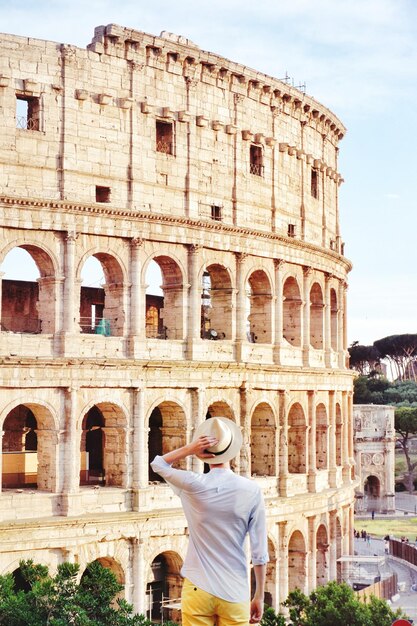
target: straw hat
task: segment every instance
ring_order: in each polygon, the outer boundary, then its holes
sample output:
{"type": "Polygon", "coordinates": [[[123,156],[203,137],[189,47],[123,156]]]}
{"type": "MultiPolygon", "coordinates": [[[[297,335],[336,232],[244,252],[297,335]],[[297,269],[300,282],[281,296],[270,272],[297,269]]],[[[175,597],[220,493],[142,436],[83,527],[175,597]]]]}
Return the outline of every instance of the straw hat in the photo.
{"type": "Polygon", "coordinates": [[[197,427],[193,440],[195,440],[202,436],[209,436],[214,437],[219,440],[217,444],[207,449],[207,452],[214,454],[214,457],[204,459],[205,463],[212,464],[224,463],[237,456],[242,444],[242,435],[239,427],[232,421],[227,418],[220,416],[216,416],[207,419],[197,427]]]}

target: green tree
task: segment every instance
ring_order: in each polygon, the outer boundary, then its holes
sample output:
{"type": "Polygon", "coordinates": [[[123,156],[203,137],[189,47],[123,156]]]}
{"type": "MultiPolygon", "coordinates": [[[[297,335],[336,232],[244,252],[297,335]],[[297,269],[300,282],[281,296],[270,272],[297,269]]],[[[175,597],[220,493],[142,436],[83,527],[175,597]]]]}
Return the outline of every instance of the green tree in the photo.
{"type": "Polygon", "coordinates": [[[410,436],[417,434],[417,408],[407,407],[400,407],[395,410],[395,430],[399,436],[398,441],[400,444],[406,460],[407,470],[405,474],[405,481],[407,490],[411,493],[414,491],[414,472],[417,467],[417,461],[413,462],[410,455],[409,448],[409,442],[410,436]]]}
{"type": "Polygon", "coordinates": [[[0,576],[0,625],[11,626],[152,626],[144,616],[132,613],[132,607],[124,600],[116,598],[123,588],[117,581],[113,573],[96,562],[89,564],[79,584],[77,582],[79,564],[65,563],[59,565],[55,576],[50,575],[47,568],[29,561],[20,561],[20,571],[25,584],[25,590],[16,590],[13,575],[0,576]]]}
{"type": "Polygon", "coordinates": [[[401,616],[401,611],[393,612],[385,601],[371,596],[366,602],[360,600],[351,588],[345,583],[330,582],[325,586],[319,587],[308,596],[297,590],[290,593],[284,605],[288,607],[292,626],[390,626],[395,619],[401,616]]]}
{"type": "Polygon", "coordinates": [[[373,346],[368,346],[362,345],[357,342],[353,342],[351,346],[348,348],[349,356],[349,364],[351,369],[355,369],[362,375],[368,375],[379,369],[380,365],[380,355],[378,350],[373,346]]]}
{"type": "Polygon", "coordinates": [[[282,614],[277,614],[273,608],[274,607],[266,607],[259,626],[286,626],[286,620],[282,614]]]}

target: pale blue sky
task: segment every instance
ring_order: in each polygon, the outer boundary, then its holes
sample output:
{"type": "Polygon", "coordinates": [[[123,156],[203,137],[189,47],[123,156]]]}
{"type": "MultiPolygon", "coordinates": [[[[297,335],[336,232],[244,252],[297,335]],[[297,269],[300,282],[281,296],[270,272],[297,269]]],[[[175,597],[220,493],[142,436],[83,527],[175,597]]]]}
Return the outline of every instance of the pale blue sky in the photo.
{"type": "Polygon", "coordinates": [[[205,2],[186,0],[92,0],[88,2],[77,0],[0,0],[0,31],[85,46],[90,42],[96,25],[113,23],[155,34],[166,30],[189,38],[201,47],[279,78],[288,73],[297,85],[306,81],[307,92],[332,110],[349,130],[340,147],[340,170],[346,181],[342,187],[340,203],[342,230],[346,254],[355,266],[349,278],[349,340],[369,343],[388,334],[416,332],[417,284],[415,267],[417,149],[417,0],[292,0],[212,0],[205,2]]]}

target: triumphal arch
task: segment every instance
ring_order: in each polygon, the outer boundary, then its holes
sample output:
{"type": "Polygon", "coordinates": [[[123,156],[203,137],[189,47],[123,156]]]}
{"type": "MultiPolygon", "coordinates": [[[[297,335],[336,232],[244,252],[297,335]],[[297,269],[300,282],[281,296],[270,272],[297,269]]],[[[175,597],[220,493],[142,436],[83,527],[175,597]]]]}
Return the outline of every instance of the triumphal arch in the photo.
{"type": "MultiPolygon", "coordinates": [[[[181,588],[180,570],[187,543],[187,530],[177,499],[149,468],[149,459],[190,440],[197,424],[211,415],[224,415],[240,424],[245,444],[233,469],[260,482],[267,504],[270,554],[266,601],[276,607],[295,586],[307,591],[337,576],[337,558],[351,549],[354,492],[352,402],[352,376],[347,367],[346,324],[346,282],[351,263],[345,258],[339,223],[339,143],[346,131],[336,116],[324,106],[291,85],[204,50],[185,38],[164,32],[158,37],[112,24],[98,27],[87,49],[11,35],[0,36],[0,262],[18,249],[35,266],[36,276],[17,279],[2,269],[0,352],[0,420],[2,432],[0,515],[0,573],[18,571],[20,558],[32,558],[53,568],[64,559],[80,563],[81,572],[94,559],[113,569],[136,610],[160,619],[162,599],[176,600],[181,588]],[[103,283],[86,285],[82,272],[91,258],[102,267],[103,283]],[[160,276],[158,292],[148,289],[155,267],[160,276]]],[[[193,469],[202,470],[198,461],[188,462],[193,469]]]]}

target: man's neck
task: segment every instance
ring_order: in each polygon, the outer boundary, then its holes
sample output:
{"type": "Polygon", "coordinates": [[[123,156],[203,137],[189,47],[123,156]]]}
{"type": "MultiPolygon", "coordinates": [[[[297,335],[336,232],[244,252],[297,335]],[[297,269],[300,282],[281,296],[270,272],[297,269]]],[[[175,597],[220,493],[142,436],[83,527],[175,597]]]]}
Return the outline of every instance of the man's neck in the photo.
{"type": "Polygon", "coordinates": [[[230,463],[228,462],[224,463],[214,464],[210,464],[210,470],[213,469],[230,469],[230,463]]]}

